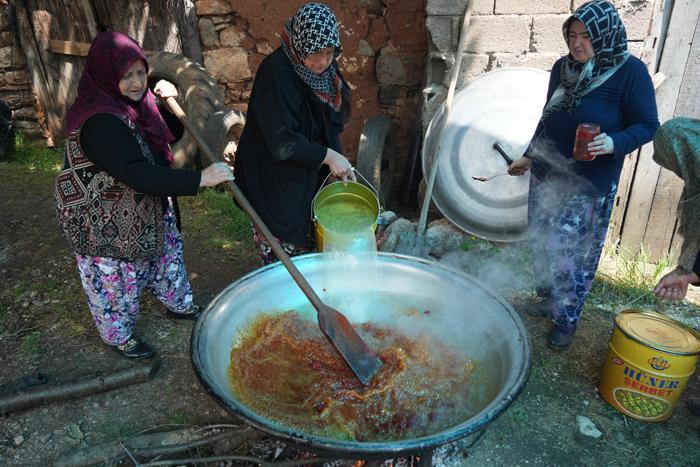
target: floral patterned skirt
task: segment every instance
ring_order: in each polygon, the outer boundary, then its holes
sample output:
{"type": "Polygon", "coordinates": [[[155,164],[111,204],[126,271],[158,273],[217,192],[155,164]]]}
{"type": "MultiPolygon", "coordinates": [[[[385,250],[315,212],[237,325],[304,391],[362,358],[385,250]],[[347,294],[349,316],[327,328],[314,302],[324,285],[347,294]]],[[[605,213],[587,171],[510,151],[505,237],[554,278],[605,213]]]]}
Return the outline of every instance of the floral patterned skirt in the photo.
{"type": "Polygon", "coordinates": [[[593,281],[604,244],[617,188],[614,182],[604,196],[598,196],[567,193],[564,186],[543,182],[531,175],[528,211],[530,237],[529,241],[533,256],[533,272],[538,293],[549,297],[551,305],[551,319],[557,327],[568,331],[575,330],[593,281]]]}
{"type": "Polygon", "coordinates": [[[127,341],[132,334],[132,330],[139,312],[139,297],[142,290],[147,289],[174,313],[186,313],[193,303],[192,291],[184,264],[182,239],[176,225],[176,217],[171,204],[164,213],[165,233],[164,255],[157,258],[133,261],[116,258],[76,255],[79,273],[90,310],[99,333],[104,342],[110,345],[118,345],[127,341]]]}

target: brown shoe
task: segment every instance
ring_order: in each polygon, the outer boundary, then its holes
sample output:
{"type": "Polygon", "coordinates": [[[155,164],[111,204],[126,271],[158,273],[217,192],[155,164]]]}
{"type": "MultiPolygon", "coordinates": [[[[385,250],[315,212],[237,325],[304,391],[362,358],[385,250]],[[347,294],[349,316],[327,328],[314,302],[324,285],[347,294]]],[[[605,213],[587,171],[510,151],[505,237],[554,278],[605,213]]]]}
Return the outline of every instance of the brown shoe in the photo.
{"type": "Polygon", "coordinates": [[[111,346],[111,348],[124,357],[131,359],[138,359],[149,358],[154,354],[154,350],[147,344],[134,336],[131,336],[127,341],[122,344],[115,346],[111,346]]]}

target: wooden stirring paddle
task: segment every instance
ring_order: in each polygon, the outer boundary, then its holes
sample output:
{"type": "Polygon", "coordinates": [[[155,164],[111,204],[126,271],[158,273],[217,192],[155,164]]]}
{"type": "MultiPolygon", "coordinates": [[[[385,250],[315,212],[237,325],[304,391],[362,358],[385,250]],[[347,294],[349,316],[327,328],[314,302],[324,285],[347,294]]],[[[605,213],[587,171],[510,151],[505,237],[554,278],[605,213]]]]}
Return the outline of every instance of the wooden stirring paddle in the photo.
{"type": "MultiPolygon", "coordinates": [[[[317,311],[318,323],[322,332],[346,362],[363,385],[368,385],[383,363],[369,348],[343,314],[323,302],[306,280],[243,194],[233,181],[229,181],[228,185],[239,205],[249,217],[271,246],[274,252],[302,291],[317,311]]],[[[211,163],[220,162],[219,158],[215,155],[191,123],[177,101],[173,96],[165,99],[170,108],[195,139],[199,147],[211,163]]]]}

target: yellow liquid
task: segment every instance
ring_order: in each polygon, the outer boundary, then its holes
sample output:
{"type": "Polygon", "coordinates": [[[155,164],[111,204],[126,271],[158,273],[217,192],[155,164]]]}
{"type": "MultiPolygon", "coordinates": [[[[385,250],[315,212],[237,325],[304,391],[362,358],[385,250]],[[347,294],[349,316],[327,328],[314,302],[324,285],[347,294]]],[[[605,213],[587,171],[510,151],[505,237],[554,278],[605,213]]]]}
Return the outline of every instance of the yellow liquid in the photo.
{"type": "Polygon", "coordinates": [[[342,202],[324,204],[316,211],[316,219],[322,225],[325,230],[344,234],[362,232],[373,228],[376,217],[370,207],[365,204],[342,202]]]}

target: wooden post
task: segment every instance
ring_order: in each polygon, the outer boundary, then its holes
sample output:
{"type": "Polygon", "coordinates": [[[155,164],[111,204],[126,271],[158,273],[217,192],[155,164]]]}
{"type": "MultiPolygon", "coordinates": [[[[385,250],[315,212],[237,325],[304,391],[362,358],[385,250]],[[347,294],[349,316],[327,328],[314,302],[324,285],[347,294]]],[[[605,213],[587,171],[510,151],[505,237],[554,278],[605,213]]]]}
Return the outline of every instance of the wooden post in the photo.
{"type": "MultiPolygon", "coordinates": [[[[47,80],[47,75],[43,67],[41,57],[34,38],[32,25],[28,16],[25,1],[21,0],[12,0],[10,5],[14,8],[22,48],[26,56],[28,68],[31,76],[32,86],[34,93],[45,116],[46,121],[52,140],[60,139],[62,132],[62,126],[52,97],[52,93],[47,80]]],[[[49,145],[53,145],[53,141],[49,141],[49,145]]]]}

